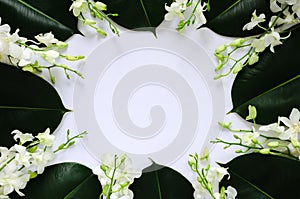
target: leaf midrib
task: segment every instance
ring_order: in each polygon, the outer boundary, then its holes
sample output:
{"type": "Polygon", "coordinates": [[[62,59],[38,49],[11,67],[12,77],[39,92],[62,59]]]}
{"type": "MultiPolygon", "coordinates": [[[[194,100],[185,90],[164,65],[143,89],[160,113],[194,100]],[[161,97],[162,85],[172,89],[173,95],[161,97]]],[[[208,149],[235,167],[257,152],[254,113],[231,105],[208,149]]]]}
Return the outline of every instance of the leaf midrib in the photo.
{"type": "Polygon", "coordinates": [[[143,0],[140,0],[141,5],[144,13],[146,17],[147,23],[148,23],[151,28],[152,26],[152,25],[149,18],[147,11],[144,5],[143,0]]]}
{"type": "Polygon", "coordinates": [[[220,17],[233,8],[239,3],[241,2],[241,0],[237,0],[235,3],[230,6],[225,10],[213,18],[210,22],[214,21],[215,20],[219,17],[220,17]]]}
{"type": "Polygon", "coordinates": [[[268,90],[254,97],[253,97],[245,102],[237,106],[230,111],[229,112],[229,113],[233,112],[237,110],[241,107],[245,105],[249,104],[249,102],[250,102],[273,91],[274,90],[275,90],[281,87],[286,85],[287,84],[288,84],[293,81],[299,78],[300,76],[300,74],[296,76],[276,86],[275,87],[268,90]]]}
{"type": "Polygon", "coordinates": [[[271,199],[276,199],[264,191],[254,184],[252,183],[248,180],[237,173],[229,169],[230,170],[230,174],[231,173],[242,180],[243,181],[248,184],[252,187],[266,196],[271,199]]]}
{"type": "Polygon", "coordinates": [[[20,109],[25,110],[40,111],[63,111],[61,110],[65,111],[69,111],[63,108],[62,109],[58,108],[53,108],[37,107],[30,107],[14,106],[0,106],[0,109],[12,109],[16,110],[20,109]]]}
{"type": "Polygon", "coordinates": [[[75,191],[77,191],[80,187],[81,186],[87,182],[87,181],[93,177],[93,174],[92,174],[88,176],[82,181],[81,182],[80,184],[79,184],[68,193],[64,198],[64,199],[68,199],[70,195],[71,196],[75,191]]]}
{"type": "Polygon", "coordinates": [[[31,9],[41,15],[52,21],[65,27],[68,29],[71,29],[60,22],[55,19],[51,17],[45,13],[37,9],[31,5],[27,3],[22,0],[18,0],[18,2],[19,2],[25,6],[31,9]]]}
{"type": "Polygon", "coordinates": [[[159,199],[162,199],[161,189],[160,184],[158,173],[156,170],[155,174],[156,182],[157,182],[157,186],[159,197],[159,199]]]}

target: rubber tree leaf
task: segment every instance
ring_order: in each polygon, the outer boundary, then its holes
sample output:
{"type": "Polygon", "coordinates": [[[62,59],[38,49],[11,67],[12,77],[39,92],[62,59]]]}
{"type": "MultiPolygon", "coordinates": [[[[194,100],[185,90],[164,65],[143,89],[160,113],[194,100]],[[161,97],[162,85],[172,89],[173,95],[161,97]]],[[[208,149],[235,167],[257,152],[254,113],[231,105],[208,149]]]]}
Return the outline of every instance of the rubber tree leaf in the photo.
{"type": "Polygon", "coordinates": [[[134,198],[137,199],[194,199],[193,194],[194,190],[190,182],[186,178],[176,171],[170,168],[159,165],[153,163],[151,166],[143,170],[142,176],[134,181],[130,188],[134,193],[134,198]]]}
{"type": "Polygon", "coordinates": [[[173,2],[172,0],[113,0],[115,1],[107,0],[102,0],[103,3],[107,4],[108,11],[111,13],[116,13],[120,16],[112,18],[116,23],[126,28],[131,29],[147,30],[151,31],[155,33],[155,28],[164,20],[164,16],[166,13],[165,4],[169,4],[173,2]]]}
{"type": "Polygon", "coordinates": [[[59,124],[64,114],[68,111],[64,106],[58,94],[51,84],[50,84],[41,78],[31,73],[22,71],[12,66],[0,64],[0,91],[1,95],[0,102],[0,125],[1,129],[0,138],[0,146],[11,146],[14,142],[12,138],[11,131],[18,129],[24,133],[28,132],[31,133],[37,133],[42,132],[49,127],[53,132],[59,124]]]}
{"type": "Polygon", "coordinates": [[[85,199],[98,199],[102,191],[100,183],[97,176],[93,174],[91,169],[77,163],[62,163],[46,167],[44,173],[39,175],[35,178],[30,180],[25,189],[21,190],[25,195],[25,197],[19,197],[17,193],[12,194],[11,198],[14,199],[22,198],[37,199],[85,199]]]}
{"type": "Polygon", "coordinates": [[[231,91],[233,107],[232,112],[236,112],[244,118],[248,115],[248,105],[256,106],[257,110],[257,115],[256,123],[265,124],[276,122],[278,116],[288,116],[293,108],[297,108],[300,109],[300,60],[298,57],[300,38],[300,29],[297,30],[293,31],[290,37],[285,41],[283,45],[275,47],[275,53],[268,51],[260,55],[260,61],[256,64],[252,66],[246,67],[241,71],[239,72],[234,81],[231,91]]]}
{"type": "Polygon", "coordinates": [[[207,23],[203,26],[209,28],[215,32],[222,35],[226,36],[241,37],[253,35],[260,33],[262,30],[258,28],[254,28],[253,30],[249,31],[242,31],[243,26],[251,20],[252,14],[255,9],[258,16],[260,13],[265,13],[267,19],[271,17],[270,4],[270,0],[227,0],[223,1],[217,0],[210,0],[211,10],[205,13],[207,19],[207,23]]]}
{"type": "Polygon", "coordinates": [[[2,24],[6,23],[10,25],[13,31],[20,28],[20,35],[28,38],[32,38],[37,35],[41,33],[51,32],[60,40],[64,41],[72,35],[79,32],[77,28],[77,19],[69,9],[70,5],[72,4],[72,0],[0,0],[0,9],[2,21],[2,24]]]}
{"type": "Polygon", "coordinates": [[[225,187],[229,186],[236,188],[238,193],[237,198],[248,199],[269,199],[274,198],[278,199],[295,198],[299,198],[298,182],[300,178],[300,163],[298,160],[294,160],[287,158],[278,156],[266,155],[251,153],[253,154],[242,155],[221,166],[227,168],[230,175],[230,179],[223,178],[220,185],[225,187]]]}

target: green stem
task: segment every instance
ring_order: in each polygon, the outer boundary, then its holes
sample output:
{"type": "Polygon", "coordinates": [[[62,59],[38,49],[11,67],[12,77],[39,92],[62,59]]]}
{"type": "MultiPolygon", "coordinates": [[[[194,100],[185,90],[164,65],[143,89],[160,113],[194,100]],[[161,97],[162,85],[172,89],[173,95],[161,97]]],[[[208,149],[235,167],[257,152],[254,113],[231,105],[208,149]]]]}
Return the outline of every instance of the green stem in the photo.
{"type": "MultiPolygon", "coordinates": [[[[88,6],[91,11],[95,13],[97,13],[104,19],[108,22],[109,26],[113,33],[117,34],[119,37],[119,32],[117,28],[114,24],[106,14],[94,8],[92,4],[89,0],[87,0],[88,6]]],[[[101,20],[99,17],[98,18],[101,20]]]]}
{"type": "Polygon", "coordinates": [[[78,138],[82,138],[83,134],[84,135],[88,133],[85,131],[73,137],[69,138],[69,132],[68,130],[67,136],[67,140],[64,144],[63,142],[63,147],[61,148],[59,147],[55,150],[52,152],[56,153],[62,150],[63,150],[67,149],[65,147],[69,145],[72,141],[78,138]]]}
{"type": "Polygon", "coordinates": [[[11,162],[15,159],[15,156],[12,157],[0,167],[0,172],[11,162]]]}
{"type": "Polygon", "coordinates": [[[117,169],[116,160],[117,162],[117,157],[115,154],[114,163],[114,168],[111,179],[111,182],[109,186],[108,194],[107,199],[110,199],[110,195],[112,194],[112,189],[114,182],[114,176],[117,169]]]}
{"type": "Polygon", "coordinates": [[[241,143],[230,142],[227,142],[223,140],[217,138],[215,141],[211,141],[211,143],[220,143],[225,144],[231,146],[239,146],[249,149],[253,149],[260,150],[264,148],[262,147],[249,146],[241,143]]]}
{"type": "Polygon", "coordinates": [[[202,184],[201,182],[201,186],[205,186],[202,188],[205,188],[209,193],[211,195],[213,199],[216,199],[214,195],[213,194],[213,190],[212,192],[211,187],[208,186],[209,183],[205,176],[204,171],[202,168],[202,173],[200,173],[199,168],[199,161],[197,157],[196,162],[196,172],[199,177],[200,177],[202,184]]]}

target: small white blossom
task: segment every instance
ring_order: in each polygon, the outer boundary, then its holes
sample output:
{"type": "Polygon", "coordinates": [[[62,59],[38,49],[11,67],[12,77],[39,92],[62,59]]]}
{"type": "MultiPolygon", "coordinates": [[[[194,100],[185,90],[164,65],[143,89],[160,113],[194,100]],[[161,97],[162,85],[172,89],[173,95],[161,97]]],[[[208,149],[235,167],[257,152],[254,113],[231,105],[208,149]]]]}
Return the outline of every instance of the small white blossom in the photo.
{"type": "Polygon", "coordinates": [[[103,188],[106,187],[110,187],[113,180],[114,184],[111,188],[111,193],[103,193],[105,196],[110,195],[111,199],[133,199],[133,193],[128,188],[131,183],[133,183],[134,179],[141,176],[141,170],[133,168],[130,158],[125,155],[120,155],[120,156],[108,154],[102,154],[101,158],[102,165],[93,169],[93,173],[97,175],[100,182],[103,188]]]}
{"type": "Polygon", "coordinates": [[[86,13],[87,9],[87,2],[84,0],[76,0],[74,1],[73,1],[72,5],[71,5],[69,10],[71,11],[72,9],[74,16],[78,17],[82,12],[83,14],[86,13]]]}
{"type": "Polygon", "coordinates": [[[183,12],[186,10],[186,6],[187,0],[178,0],[174,2],[169,6],[165,5],[165,9],[169,12],[165,15],[165,20],[168,21],[170,21],[174,19],[175,18],[180,18],[178,19],[183,20],[184,18],[183,12]]]}
{"type": "Polygon", "coordinates": [[[16,142],[19,138],[20,145],[24,144],[25,143],[33,140],[34,138],[34,136],[32,134],[26,133],[23,134],[22,132],[18,130],[14,130],[11,134],[15,134],[13,138],[14,138],[14,139],[16,142]]]}
{"type": "MultiPolygon", "coordinates": [[[[132,191],[127,188],[126,188],[122,189],[122,190],[111,194],[110,198],[113,199],[133,199],[134,194],[133,193],[132,191]]],[[[120,187],[116,187],[112,189],[114,190],[112,191],[115,191],[119,189],[120,189],[120,187]]]]}
{"type": "Polygon", "coordinates": [[[257,142],[257,138],[261,135],[259,133],[255,131],[254,126],[253,128],[253,132],[248,132],[243,134],[242,139],[245,145],[252,145],[256,143],[257,142]]]}
{"type": "Polygon", "coordinates": [[[282,44],[280,34],[273,29],[275,28],[272,28],[270,33],[266,34],[260,38],[258,39],[254,39],[252,43],[251,44],[252,47],[254,48],[255,52],[262,52],[264,51],[266,47],[270,46],[270,51],[274,53],[274,47],[282,44]]]}
{"type": "Polygon", "coordinates": [[[258,39],[254,39],[252,43],[251,44],[252,47],[254,48],[255,52],[262,52],[264,51],[266,47],[265,43],[265,39],[266,38],[262,37],[258,39]]]}
{"type": "MultiPolygon", "coordinates": [[[[198,5],[194,14],[195,18],[195,23],[198,24],[206,24],[207,21],[204,14],[205,9],[203,8],[206,8],[206,3],[201,4],[203,5],[200,4],[198,5]]],[[[197,3],[195,2],[193,2],[193,7],[195,7],[197,3]]]]}
{"type": "Polygon", "coordinates": [[[40,133],[35,137],[39,139],[40,144],[44,145],[48,147],[51,147],[52,146],[55,139],[55,136],[50,134],[50,130],[48,127],[45,132],[41,133],[40,133]]]}
{"type": "Polygon", "coordinates": [[[273,29],[272,28],[272,32],[265,35],[265,44],[266,48],[268,46],[270,46],[271,53],[272,51],[274,54],[274,47],[278,45],[280,45],[283,43],[279,40],[281,39],[280,34],[273,29]]]}
{"type": "Polygon", "coordinates": [[[293,108],[291,113],[289,117],[290,118],[283,117],[279,117],[279,120],[285,124],[288,128],[285,133],[288,134],[289,137],[293,139],[298,140],[298,135],[300,132],[300,120],[299,122],[300,117],[300,113],[298,109],[294,108],[293,108]]]}
{"type": "Polygon", "coordinates": [[[32,64],[33,62],[32,57],[34,53],[33,52],[31,49],[27,48],[25,48],[18,64],[20,67],[27,66],[25,65],[32,64]]]}
{"type": "Polygon", "coordinates": [[[284,4],[290,5],[294,5],[298,0],[277,0],[279,3],[284,4]]]}
{"type": "Polygon", "coordinates": [[[279,125],[278,123],[271,123],[273,124],[266,125],[259,127],[259,131],[266,132],[266,133],[270,133],[270,136],[272,136],[280,138],[281,140],[285,140],[289,139],[289,134],[287,133],[286,132],[284,127],[279,125]]]}
{"type": "Polygon", "coordinates": [[[225,191],[226,195],[226,199],[235,199],[237,195],[237,192],[235,188],[231,186],[228,186],[226,190],[225,191]]]}
{"type": "Polygon", "coordinates": [[[31,154],[28,152],[27,151],[26,147],[19,145],[14,145],[12,148],[12,150],[16,152],[15,157],[15,159],[14,159],[20,167],[23,166],[26,168],[28,168],[30,166],[31,162],[31,154]]]}
{"type": "MultiPolygon", "coordinates": [[[[1,37],[4,35],[9,34],[9,33],[11,29],[9,25],[7,24],[2,24],[4,25],[0,25],[0,36],[1,37]]],[[[2,23],[2,20],[0,16],[0,24],[2,23]]]]}
{"type": "Polygon", "coordinates": [[[258,16],[256,14],[256,10],[254,10],[253,14],[252,12],[251,22],[248,23],[244,25],[243,30],[250,30],[252,29],[260,23],[265,21],[265,14],[263,14],[263,13],[258,16]]]}
{"type": "Polygon", "coordinates": [[[58,52],[54,50],[51,50],[43,52],[42,51],[41,56],[42,58],[51,64],[55,64],[56,60],[59,56],[60,55],[59,52],[58,52]]]}
{"type": "Polygon", "coordinates": [[[280,6],[277,4],[277,0],[270,0],[270,7],[271,11],[275,13],[281,11],[282,10],[280,6]]]}
{"type": "Polygon", "coordinates": [[[6,162],[11,156],[11,152],[8,148],[4,147],[0,147],[0,166],[1,168],[2,164],[6,162]]]}
{"type": "Polygon", "coordinates": [[[25,174],[17,169],[19,168],[17,163],[14,159],[13,161],[1,170],[0,175],[0,185],[3,189],[3,195],[7,195],[15,191],[21,196],[25,196],[24,195],[21,191],[20,193],[20,189],[24,189],[26,185],[30,178],[30,176],[29,174],[25,174]]]}
{"type": "Polygon", "coordinates": [[[32,154],[32,165],[37,168],[37,173],[39,174],[43,173],[44,170],[49,161],[53,159],[54,157],[54,155],[53,151],[49,150],[48,151],[48,147],[46,151],[45,151],[42,149],[38,149],[33,153],[32,154]]]}
{"type": "Polygon", "coordinates": [[[199,182],[194,182],[196,183],[192,183],[193,187],[195,190],[193,194],[194,198],[195,199],[206,199],[211,198],[211,197],[208,191],[204,188],[203,188],[199,182]]]}
{"type": "Polygon", "coordinates": [[[57,43],[58,41],[59,43],[59,40],[55,38],[53,34],[50,32],[49,33],[41,34],[40,34],[36,36],[35,35],[35,39],[36,39],[41,43],[46,45],[47,47],[57,43]]]}
{"type": "Polygon", "coordinates": [[[300,17],[300,1],[297,1],[292,7],[293,12],[299,17],[300,17]]]}

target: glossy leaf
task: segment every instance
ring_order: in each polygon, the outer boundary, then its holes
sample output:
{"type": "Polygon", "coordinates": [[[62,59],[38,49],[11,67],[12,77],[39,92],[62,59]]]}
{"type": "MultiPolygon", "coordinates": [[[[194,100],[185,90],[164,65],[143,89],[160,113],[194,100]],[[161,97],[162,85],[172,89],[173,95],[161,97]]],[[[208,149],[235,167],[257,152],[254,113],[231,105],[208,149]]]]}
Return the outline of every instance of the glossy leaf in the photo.
{"type": "Polygon", "coordinates": [[[120,16],[112,18],[116,23],[126,28],[131,29],[149,30],[154,32],[156,27],[164,20],[164,16],[166,13],[165,4],[170,4],[173,0],[113,0],[115,1],[107,0],[101,0],[107,5],[109,13],[116,13],[120,16]]]}
{"type": "Polygon", "coordinates": [[[156,199],[160,198],[167,199],[193,199],[193,194],[194,190],[190,182],[179,173],[174,170],[170,168],[159,165],[153,163],[151,166],[143,170],[142,176],[134,181],[130,188],[134,193],[134,199],[156,199]]]}
{"type": "MultiPolygon", "coordinates": [[[[98,177],[92,173],[92,170],[84,166],[77,163],[62,163],[46,167],[44,173],[29,181],[26,187],[22,192],[25,194],[25,198],[34,199],[85,199],[98,199],[102,191],[100,182],[98,181],[98,177]]],[[[11,197],[12,199],[23,198],[14,193],[11,197]]]]}
{"type": "Polygon", "coordinates": [[[258,123],[265,124],[277,121],[277,116],[288,116],[292,109],[292,108],[296,108],[300,109],[300,60],[298,57],[300,38],[300,29],[294,31],[284,44],[275,48],[275,54],[269,51],[262,54],[258,63],[252,66],[246,67],[237,75],[232,87],[232,96],[233,108],[232,112],[235,112],[245,118],[248,113],[247,105],[255,105],[258,111],[257,114],[258,116],[256,120],[258,123]]]}
{"type": "Polygon", "coordinates": [[[223,1],[217,0],[210,0],[211,10],[205,13],[208,23],[204,26],[209,28],[215,32],[219,34],[227,36],[242,37],[252,35],[259,33],[262,29],[256,28],[250,31],[243,31],[242,28],[246,23],[250,22],[253,11],[256,10],[257,16],[261,13],[265,13],[266,18],[270,18],[271,14],[269,0],[221,0],[223,1]]]}
{"type": "Polygon", "coordinates": [[[49,127],[53,132],[59,124],[63,116],[68,110],[64,107],[58,94],[51,84],[50,84],[41,78],[31,73],[22,71],[12,66],[0,64],[0,90],[1,94],[0,103],[0,125],[1,129],[0,138],[0,146],[10,146],[14,143],[12,138],[11,131],[18,129],[23,132],[35,133],[42,132],[49,127]]]}
{"type": "Polygon", "coordinates": [[[276,156],[258,154],[254,154],[243,155],[236,158],[222,166],[229,169],[228,170],[230,177],[228,180],[226,177],[221,181],[221,185],[226,187],[230,185],[236,188],[238,193],[237,198],[248,199],[269,199],[274,198],[279,199],[294,198],[298,198],[299,193],[298,186],[298,182],[300,178],[300,162],[296,160],[292,160],[287,158],[276,156]]]}
{"type": "Polygon", "coordinates": [[[2,24],[7,23],[11,26],[13,30],[20,29],[20,35],[25,37],[32,38],[36,35],[40,33],[52,32],[56,37],[61,40],[65,40],[75,33],[80,33],[77,29],[77,18],[73,16],[72,12],[69,11],[69,8],[72,3],[71,0],[29,0],[0,0],[0,9],[1,13],[0,17],[2,18],[2,24]]]}

